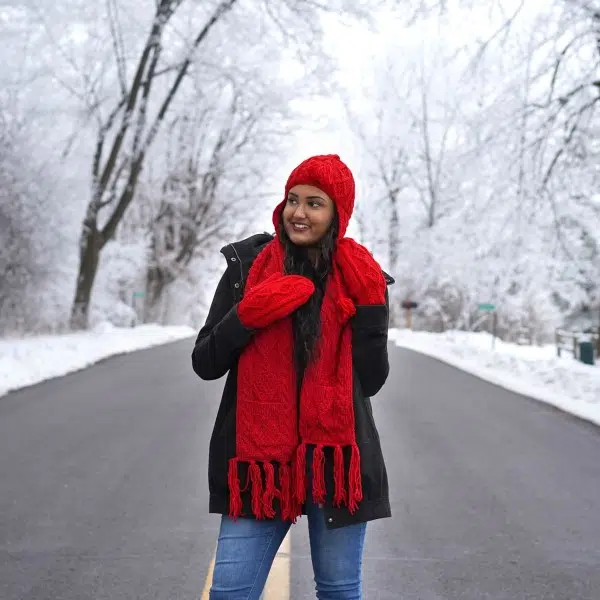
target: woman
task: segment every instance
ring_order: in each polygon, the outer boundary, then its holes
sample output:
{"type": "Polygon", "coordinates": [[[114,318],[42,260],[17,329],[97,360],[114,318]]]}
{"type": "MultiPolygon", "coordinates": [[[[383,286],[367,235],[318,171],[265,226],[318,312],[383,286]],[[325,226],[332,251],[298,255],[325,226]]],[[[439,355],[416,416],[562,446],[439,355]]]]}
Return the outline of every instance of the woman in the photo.
{"type": "Polygon", "coordinates": [[[205,326],[200,330],[192,355],[193,369],[203,380],[217,379],[229,372],[211,440],[209,458],[210,511],[222,515],[210,600],[259,599],[277,550],[290,527],[302,515],[307,514],[317,596],[321,600],[361,599],[361,568],[366,522],[390,516],[387,476],[369,399],[381,389],[388,375],[387,338],[388,321],[387,284],[392,283],[365,248],[344,236],[354,207],[355,183],[351,172],[337,155],[312,156],[294,169],[287,182],[284,201],[275,209],[273,220],[277,235],[260,234],[222,249],[229,265],[217,288],[205,326]]]}

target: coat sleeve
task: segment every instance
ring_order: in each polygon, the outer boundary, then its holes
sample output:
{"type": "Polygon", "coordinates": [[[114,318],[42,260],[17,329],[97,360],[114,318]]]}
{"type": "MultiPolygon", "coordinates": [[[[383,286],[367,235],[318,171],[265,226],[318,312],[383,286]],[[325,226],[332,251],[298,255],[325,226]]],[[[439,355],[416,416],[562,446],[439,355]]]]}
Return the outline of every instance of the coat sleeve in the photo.
{"type": "Polygon", "coordinates": [[[376,305],[360,305],[356,307],[356,313],[352,320],[352,341],[353,365],[365,396],[371,397],[378,393],[387,379],[389,372],[389,365],[387,344],[388,340],[389,316],[389,304],[388,295],[386,289],[386,304],[376,305]]]}
{"type": "Polygon", "coordinates": [[[237,360],[241,351],[250,341],[253,331],[245,327],[240,321],[231,290],[227,273],[220,278],[205,324],[198,334],[192,354],[192,363],[195,373],[204,380],[213,380],[218,379],[227,373],[237,360]]]}

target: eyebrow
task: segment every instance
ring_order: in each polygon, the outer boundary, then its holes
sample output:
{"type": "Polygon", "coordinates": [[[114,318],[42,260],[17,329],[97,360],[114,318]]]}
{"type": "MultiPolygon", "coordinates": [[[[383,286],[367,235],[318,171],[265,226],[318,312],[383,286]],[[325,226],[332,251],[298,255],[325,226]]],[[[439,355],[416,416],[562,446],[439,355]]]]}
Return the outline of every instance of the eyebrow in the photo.
{"type": "MultiPolygon", "coordinates": [[[[325,198],[322,197],[317,195],[313,195],[311,196],[307,196],[306,199],[309,200],[320,200],[324,202],[326,201],[325,198]]],[[[300,197],[295,193],[289,191],[288,196],[292,196],[296,198],[300,197]]]]}

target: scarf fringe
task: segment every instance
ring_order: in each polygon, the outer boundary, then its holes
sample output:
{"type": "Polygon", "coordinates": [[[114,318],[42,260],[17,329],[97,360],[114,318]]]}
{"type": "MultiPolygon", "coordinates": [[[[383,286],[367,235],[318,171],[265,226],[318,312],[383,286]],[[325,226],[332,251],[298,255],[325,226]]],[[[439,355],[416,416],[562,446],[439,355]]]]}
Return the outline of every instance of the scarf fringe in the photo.
{"type": "Polygon", "coordinates": [[[275,515],[275,511],[273,507],[274,498],[280,495],[275,485],[275,472],[273,464],[270,462],[264,462],[263,466],[265,473],[265,489],[262,500],[264,517],[271,520],[275,515]]]}
{"type": "Polygon", "coordinates": [[[293,475],[294,497],[296,502],[300,505],[305,504],[306,494],[306,444],[301,443],[296,450],[293,475]]]}
{"type": "MultiPolygon", "coordinates": [[[[297,448],[293,463],[279,463],[279,489],[275,480],[275,465],[269,461],[249,461],[247,482],[243,491],[240,486],[239,469],[239,458],[230,458],[228,478],[230,497],[229,516],[235,520],[241,516],[243,508],[242,492],[249,488],[251,499],[251,510],[256,520],[271,519],[275,517],[274,501],[277,497],[280,501],[282,520],[296,522],[302,511],[302,507],[306,500],[306,444],[302,443],[297,448]]],[[[342,445],[333,445],[333,477],[334,481],[333,504],[337,509],[346,504],[350,513],[354,514],[363,498],[360,464],[360,453],[357,444],[352,444],[348,474],[348,486],[345,485],[345,463],[342,445]]],[[[312,499],[315,504],[324,504],[327,498],[324,444],[319,444],[314,448],[312,471],[312,499]]]]}
{"type": "Polygon", "coordinates": [[[320,505],[324,503],[326,498],[325,467],[325,459],[323,445],[318,444],[315,449],[313,456],[313,475],[312,479],[313,487],[313,503],[320,505]]]}
{"type": "Polygon", "coordinates": [[[296,515],[293,509],[294,504],[293,497],[291,467],[289,464],[285,463],[280,466],[279,472],[280,488],[280,497],[282,513],[282,520],[289,520],[296,521],[296,515]]]}
{"type": "Polygon", "coordinates": [[[339,508],[346,502],[346,491],[344,485],[345,474],[344,469],[344,461],[343,450],[340,445],[336,445],[334,451],[334,507],[339,508]]]}
{"type": "Polygon", "coordinates": [[[260,466],[256,461],[250,461],[249,474],[251,482],[251,504],[253,513],[258,520],[262,520],[264,518],[263,503],[263,493],[262,476],[260,466]]]}
{"type": "Polygon", "coordinates": [[[360,466],[360,453],[357,445],[353,443],[352,447],[349,474],[349,498],[348,507],[351,514],[354,514],[358,508],[358,504],[363,500],[362,484],[360,466]]]}
{"type": "Polygon", "coordinates": [[[237,458],[232,458],[229,462],[228,480],[230,496],[229,516],[235,520],[241,515],[242,507],[242,501],[238,468],[239,462],[237,458]]]}

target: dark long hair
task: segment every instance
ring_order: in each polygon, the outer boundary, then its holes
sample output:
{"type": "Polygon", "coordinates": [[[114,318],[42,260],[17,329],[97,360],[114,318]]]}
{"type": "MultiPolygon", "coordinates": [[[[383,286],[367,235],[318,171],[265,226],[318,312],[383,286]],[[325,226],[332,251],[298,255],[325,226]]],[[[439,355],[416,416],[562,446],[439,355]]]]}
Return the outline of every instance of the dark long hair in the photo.
{"type": "Polygon", "coordinates": [[[321,332],[321,308],[328,278],[332,268],[332,258],[339,231],[339,222],[337,212],[328,231],[319,243],[319,258],[314,265],[309,256],[308,248],[293,244],[289,238],[282,224],[280,226],[280,238],[285,248],[284,267],[286,274],[295,274],[304,276],[312,280],[315,285],[315,292],[307,302],[293,313],[292,318],[294,341],[294,358],[300,384],[306,368],[318,353],[318,343],[321,332]]]}

